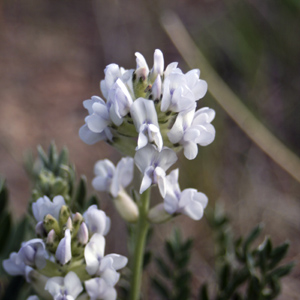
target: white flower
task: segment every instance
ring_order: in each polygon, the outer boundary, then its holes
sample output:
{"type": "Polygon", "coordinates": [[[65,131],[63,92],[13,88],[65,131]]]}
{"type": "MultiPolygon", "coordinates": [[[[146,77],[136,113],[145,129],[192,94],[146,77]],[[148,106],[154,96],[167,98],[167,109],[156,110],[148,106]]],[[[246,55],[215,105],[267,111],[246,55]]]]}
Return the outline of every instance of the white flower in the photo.
{"type": "Polygon", "coordinates": [[[106,127],[111,124],[111,122],[108,105],[100,97],[94,96],[92,98],[83,102],[85,108],[89,111],[89,115],[85,118],[85,121],[88,127],[91,131],[95,133],[99,133],[103,132],[106,127]]]}
{"type": "Polygon", "coordinates": [[[144,174],[141,185],[140,190],[140,194],[149,188],[151,184],[158,184],[158,186],[162,195],[165,195],[165,171],[170,167],[177,161],[177,157],[174,151],[168,148],[164,148],[160,153],[151,145],[147,145],[147,146],[137,151],[134,158],[136,164],[140,171],[144,174]]]}
{"type": "Polygon", "coordinates": [[[40,239],[33,239],[23,243],[18,253],[15,252],[11,253],[9,259],[3,260],[3,266],[6,272],[11,275],[21,275],[26,276],[26,266],[35,268],[42,269],[46,266],[46,260],[48,256],[45,247],[44,242],[40,239]]]}
{"type": "Polygon", "coordinates": [[[101,276],[110,286],[114,286],[118,282],[119,278],[119,273],[115,271],[123,268],[127,263],[128,259],[121,255],[115,254],[111,254],[104,256],[105,243],[105,239],[102,235],[95,233],[92,237],[87,245],[86,245],[84,253],[86,264],[86,269],[89,275],[94,275],[101,276]]]}
{"type": "Polygon", "coordinates": [[[123,121],[123,117],[127,115],[133,102],[132,98],[127,88],[121,79],[117,79],[115,83],[109,92],[110,117],[114,124],[118,126],[120,126],[121,125],[123,121]]]}
{"type": "Polygon", "coordinates": [[[164,198],[164,207],[166,211],[170,214],[179,213],[185,214],[194,220],[198,220],[202,218],[204,209],[207,205],[208,199],[206,195],[196,190],[191,188],[181,191],[178,182],[178,174],[179,172],[177,168],[171,172],[166,178],[166,194],[164,198]]]}
{"type": "Polygon", "coordinates": [[[65,201],[63,197],[59,195],[59,196],[54,197],[52,202],[47,196],[45,196],[40,198],[35,202],[32,205],[32,211],[35,218],[38,222],[43,221],[45,216],[48,214],[52,215],[55,219],[59,219],[59,213],[62,206],[65,205],[65,201]]]}
{"type": "Polygon", "coordinates": [[[140,70],[143,70],[143,72],[142,72],[144,77],[147,77],[149,73],[149,68],[146,61],[144,57],[141,53],[137,52],[135,53],[136,59],[136,64],[137,64],[136,68],[136,72],[139,73],[140,73],[140,70]]]}
{"type": "Polygon", "coordinates": [[[94,170],[96,177],[93,179],[92,184],[95,189],[99,191],[106,191],[110,193],[113,197],[117,197],[120,192],[126,187],[130,184],[133,178],[133,168],[134,166],[133,159],[129,157],[126,157],[121,159],[118,163],[116,168],[113,163],[107,159],[98,161],[95,165],[94,170]]]}
{"type": "Polygon", "coordinates": [[[72,256],[71,249],[71,238],[70,229],[66,229],[65,232],[65,237],[61,239],[56,250],[55,256],[61,265],[64,265],[71,260],[72,256]]]}
{"type": "Polygon", "coordinates": [[[192,70],[183,75],[180,69],[175,68],[168,76],[164,81],[163,95],[161,103],[161,111],[165,112],[169,110],[176,112],[181,112],[188,111],[195,108],[196,104],[195,102],[204,96],[207,90],[207,83],[204,81],[199,79],[200,72],[198,69],[192,70]]]}
{"type": "Polygon", "coordinates": [[[45,286],[45,290],[47,290],[53,297],[53,299],[58,300],[75,300],[78,296],[83,290],[83,288],[80,280],[77,275],[73,272],[69,272],[65,277],[53,277],[48,280],[45,286]]]}
{"type": "Polygon", "coordinates": [[[9,274],[13,276],[20,275],[25,275],[25,268],[26,266],[24,262],[18,258],[18,253],[14,252],[12,252],[9,257],[9,259],[4,260],[2,264],[5,271],[9,274]]]}
{"type": "Polygon", "coordinates": [[[215,131],[214,127],[210,123],[214,118],[215,114],[214,110],[205,107],[197,111],[192,110],[186,113],[179,113],[173,126],[167,135],[168,135],[170,141],[174,144],[179,143],[184,147],[184,155],[189,159],[194,159],[198,153],[198,149],[197,144],[205,146],[211,143],[214,139],[215,135],[215,131]]]}
{"type": "Polygon", "coordinates": [[[97,205],[93,205],[88,208],[88,209],[83,215],[86,224],[88,228],[91,235],[95,233],[98,233],[102,235],[106,235],[108,232],[110,228],[110,218],[106,216],[105,212],[97,208],[97,205]]]}
{"type": "Polygon", "coordinates": [[[115,289],[106,283],[104,279],[102,278],[94,278],[89,280],[85,281],[85,287],[87,292],[90,297],[91,300],[113,300],[117,299],[117,294],[115,289]]]}
{"type": "Polygon", "coordinates": [[[142,98],[137,98],[139,99],[135,100],[131,107],[130,112],[135,125],[136,129],[139,134],[138,139],[138,145],[136,151],[146,146],[148,142],[152,143],[154,142],[158,149],[158,151],[161,151],[163,144],[163,142],[158,122],[156,110],[153,101],[142,98]]]}

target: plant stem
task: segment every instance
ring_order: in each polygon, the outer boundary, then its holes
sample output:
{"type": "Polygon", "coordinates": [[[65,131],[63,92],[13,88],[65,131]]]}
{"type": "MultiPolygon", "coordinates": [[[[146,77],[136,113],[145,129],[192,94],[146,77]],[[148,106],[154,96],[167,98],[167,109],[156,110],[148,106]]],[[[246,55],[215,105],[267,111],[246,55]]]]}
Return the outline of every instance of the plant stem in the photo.
{"type": "Polygon", "coordinates": [[[143,264],[144,253],[146,240],[147,235],[149,227],[149,223],[147,219],[148,209],[149,211],[150,195],[150,191],[151,187],[141,195],[139,210],[139,219],[137,225],[137,229],[136,242],[133,259],[133,267],[132,272],[133,270],[131,285],[130,300],[140,300],[140,294],[142,278],[143,264]]]}

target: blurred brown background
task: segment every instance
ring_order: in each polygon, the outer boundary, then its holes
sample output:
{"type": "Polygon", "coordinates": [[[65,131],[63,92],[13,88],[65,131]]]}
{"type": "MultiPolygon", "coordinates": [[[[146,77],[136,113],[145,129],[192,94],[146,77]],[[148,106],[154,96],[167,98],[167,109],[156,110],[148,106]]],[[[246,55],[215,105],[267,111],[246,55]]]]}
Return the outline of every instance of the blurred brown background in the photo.
{"type": "MultiPolygon", "coordinates": [[[[116,163],[121,155],[102,142],[90,147],[79,140],[78,130],[83,123],[86,111],[82,106],[82,101],[94,95],[100,95],[99,82],[104,76],[103,70],[107,64],[114,62],[126,68],[135,68],[134,51],[142,52],[151,67],[154,49],[159,48],[164,52],[166,64],[176,60],[184,72],[189,70],[160,25],[160,17],[170,9],[179,16],[203,53],[220,75],[256,116],[287,146],[300,156],[300,104],[299,100],[300,80],[300,2],[296,0],[254,0],[226,1],[210,0],[202,1],[184,0],[178,1],[88,0],[82,1],[60,0],[1,0],[0,5],[0,174],[6,178],[10,191],[12,209],[16,218],[25,212],[30,193],[30,186],[23,167],[23,155],[28,148],[35,151],[37,143],[46,148],[53,139],[59,148],[67,146],[78,173],[87,175],[90,183],[93,176],[93,166],[97,159],[109,158],[116,163]]],[[[293,243],[287,260],[299,260],[300,238],[300,185],[271,160],[245,136],[214,100],[207,95],[198,105],[213,107],[218,115],[213,123],[217,129],[216,141],[211,145],[201,149],[195,161],[187,161],[181,157],[181,188],[195,187],[209,196],[211,206],[218,200],[232,219],[236,234],[244,234],[260,221],[265,223],[265,234],[270,234],[277,244],[288,239],[293,243]]],[[[204,280],[210,280],[212,276],[213,260],[211,233],[205,221],[195,222],[183,216],[157,230],[152,241],[158,251],[162,250],[162,240],[171,233],[172,226],[181,226],[185,236],[194,236],[195,248],[191,267],[195,274],[195,289],[204,280]]],[[[114,220],[108,243],[108,251],[126,254],[125,225],[118,218],[107,198],[103,195],[102,206],[114,220]]],[[[300,289],[300,270],[297,266],[292,274],[284,280],[283,293],[280,299],[299,299],[300,289]]],[[[156,272],[155,268],[150,268],[150,272],[156,272]]]]}

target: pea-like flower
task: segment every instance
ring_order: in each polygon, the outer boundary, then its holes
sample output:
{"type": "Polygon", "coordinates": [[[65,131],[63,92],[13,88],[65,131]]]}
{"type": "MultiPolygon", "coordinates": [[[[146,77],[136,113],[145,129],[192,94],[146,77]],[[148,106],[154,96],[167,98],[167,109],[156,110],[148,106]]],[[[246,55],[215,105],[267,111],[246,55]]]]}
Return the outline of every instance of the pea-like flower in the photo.
{"type": "Polygon", "coordinates": [[[105,239],[102,235],[95,233],[91,238],[89,242],[85,248],[84,255],[86,263],[86,270],[89,275],[94,275],[99,276],[105,280],[110,286],[114,286],[118,281],[120,276],[117,270],[123,268],[127,263],[128,259],[124,256],[117,254],[109,254],[104,257],[105,243],[105,239]]]}
{"type": "Polygon", "coordinates": [[[187,159],[194,159],[198,153],[198,149],[197,144],[204,146],[208,145],[214,140],[215,136],[215,129],[211,122],[214,118],[215,114],[214,110],[205,107],[195,112],[194,110],[184,113],[179,113],[173,126],[168,134],[169,140],[174,144],[178,143],[183,146],[184,150],[184,154],[187,159]]]}
{"type": "Polygon", "coordinates": [[[202,218],[204,210],[207,204],[208,200],[207,196],[203,193],[199,192],[195,189],[189,188],[181,191],[179,186],[178,181],[179,170],[177,169],[171,172],[166,178],[166,193],[164,197],[164,208],[169,214],[180,213],[184,214],[188,216],[194,220],[198,220],[202,218]]]}
{"type": "Polygon", "coordinates": [[[128,186],[131,182],[133,178],[133,171],[134,163],[133,159],[129,157],[126,157],[121,159],[118,163],[116,168],[113,163],[107,159],[98,161],[95,165],[94,172],[96,176],[93,180],[92,184],[95,189],[99,191],[106,191],[110,193],[113,197],[117,197],[121,190],[128,186]]]}
{"type": "Polygon", "coordinates": [[[134,159],[136,164],[140,171],[144,174],[140,188],[140,195],[152,185],[150,184],[158,184],[159,189],[162,195],[164,196],[166,192],[166,186],[165,181],[166,171],[177,161],[177,157],[175,152],[168,148],[164,148],[160,153],[151,145],[147,145],[147,146],[137,151],[134,159]]]}
{"type": "Polygon", "coordinates": [[[37,201],[32,204],[32,211],[35,218],[38,222],[39,222],[43,221],[45,216],[49,214],[55,218],[56,219],[60,218],[59,217],[59,213],[62,206],[65,205],[65,201],[63,197],[62,196],[58,196],[54,197],[52,202],[47,196],[46,196],[39,198],[37,201]]]}
{"type": "Polygon", "coordinates": [[[116,300],[117,298],[117,293],[114,287],[113,287],[106,283],[106,281],[102,278],[97,277],[85,281],[85,287],[88,294],[90,298],[90,300],[116,300]]]}
{"type": "Polygon", "coordinates": [[[53,299],[58,300],[75,300],[83,290],[83,287],[81,281],[75,273],[71,271],[64,277],[53,277],[48,280],[45,286],[45,290],[47,290],[53,297],[53,299]]]}
{"type": "Polygon", "coordinates": [[[102,235],[106,235],[108,232],[110,228],[110,224],[111,222],[109,217],[107,217],[104,211],[98,209],[96,205],[91,205],[83,215],[84,219],[89,231],[90,235],[95,234],[93,233],[98,233],[102,235]]]}

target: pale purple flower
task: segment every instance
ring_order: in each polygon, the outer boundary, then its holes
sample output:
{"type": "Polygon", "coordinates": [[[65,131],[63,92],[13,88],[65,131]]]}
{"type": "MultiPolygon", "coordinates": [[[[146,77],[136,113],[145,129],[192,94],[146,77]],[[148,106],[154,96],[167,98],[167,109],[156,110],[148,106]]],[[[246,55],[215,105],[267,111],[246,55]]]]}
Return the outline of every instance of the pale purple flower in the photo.
{"type": "Polygon", "coordinates": [[[163,142],[158,122],[156,110],[153,101],[142,98],[137,98],[139,99],[135,100],[131,107],[130,112],[136,128],[137,132],[139,133],[137,146],[136,151],[146,146],[148,142],[153,143],[157,146],[158,151],[161,151],[163,144],[163,142]]]}
{"type": "Polygon", "coordinates": [[[58,300],[75,300],[83,290],[82,284],[81,281],[75,273],[71,271],[64,277],[53,277],[48,280],[45,286],[45,290],[47,290],[53,297],[53,299],[58,300]]]}
{"type": "Polygon", "coordinates": [[[116,300],[117,298],[117,293],[115,289],[116,288],[114,288],[108,284],[106,282],[103,278],[97,278],[99,277],[84,281],[86,290],[90,298],[90,300],[116,300]]]}
{"type": "Polygon", "coordinates": [[[128,260],[126,257],[118,254],[111,254],[104,256],[105,244],[105,239],[102,235],[95,233],[91,238],[89,242],[85,247],[84,254],[86,265],[86,269],[89,275],[101,276],[110,286],[114,286],[118,282],[120,275],[117,271],[122,268],[127,264],[128,260]]]}
{"type": "Polygon", "coordinates": [[[133,174],[134,164],[133,158],[129,157],[123,157],[118,163],[116,168],[113,163],[107,159],[98,161],[95,165],[94,170],[96,177],[93,179],[92,184],[95,189],[99,191],[106,191],[110,193],[113,197],[117,197],[118,194],[126,187],[130,184],[133,178],[133,174]]]}
{"type": "Polygon", "coordinates": [[[62,206],[65,205],[65,201],[63,197],[59,195],[59,196],[54,197],[52,202],[47,196],[45,196],[40,198],[35,202],[32,205],[32,211],[35,218],[38,222],[44,221],[44,217],[48,214],[52,215],[55,219],[59,219],[59,213],[62,206]]]}
{"type": "Polygon", "coordinates": [[[147,145],[147,146],[137,151],[134,158],[135,163],[140,171],[144,174],[141,185],[140,190],[140,194],[146,190],[153,184],[158,184],[158,186],[162,195],[165,195],[165,171],[171,167],[177,160],[176,153],[172,150],[168,148],[164,148],[160,153],[151,145],[147,145]]]}
{"type": "Polygon", "coordinates": [[[178,176],[179,172],[177,168],[171,172],[166,178],[166,193],[164,197],[164,208],[169,214],[180,213],[184,214],[188,216],[194,220],[198,220],[202,218],[204,209],[207,205],[208,199],[206,195],[200,192],[195,189],[189,188],[181,191],[178,183],[178,176]]]}
{"type": "Polygon", "coordinates": [[[198,69],[192,70],[185,74],[182,73],[180,69],[174,68],[170,73],[165,79],[164,82],[163,95],[161,103],[161,111],[165,112],[169,110],[176,112],[185,112],[195,108],[196,104],[195,102],[204,96],[207,90],[207,83],[203,80],[199,79],[200,72],[198,69]]]}
{"type": "Polygon", "coordinates": [[[198,153],[198,149],[197,144],[205,146],[211,143],[214,139],[215,135],[215,131],[214,126],[210,123],[214,118],[215,114],[214,110],[205,107],[197,111],[192,110],[186,113],[179,113],[173,126],[167,135],[170,141],[174,144],[179,143],[184,147],[184,155],[189,159],[194,159],[198,153]]]}
{"type": "Polygon", "coordinates": [[[13,275],[24,275],[27,279],[27,273],[33,268],[43,269],[46,265],[46,259],[49,257],[46,251],[44,242],[40,239],[33,239],[23,243],[22,244],[21,248],[18,253],[15,252],[11,253],[9,259],[3,260],[3,267],[8,274],[13,275]],[[31,269],[26,270],[28,266],[31,269]]]}
{"type": "Polygon", "coordinates": [[[95,234],[93,233],[98,233],[102,235],[106,235],[108,232],[110,228],[110,218],[106,216],[105,212],[97,208],[97,205],[91,205],[83,215],[84,219],[89,231],[90,235],[95,234]]]}
{"type": "Polygon", "coordinates": [[[71,236],[70,231],[71,230],[67,229],[65,231],[65,237],[61,239],[56,250],[55,256],[58,262],[62,265],[64,265],[70,261],[72,257],[71,246],[71,236]]]}

